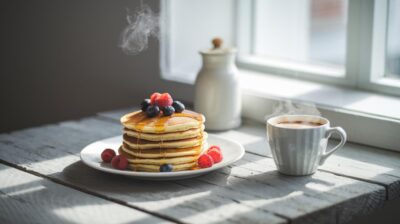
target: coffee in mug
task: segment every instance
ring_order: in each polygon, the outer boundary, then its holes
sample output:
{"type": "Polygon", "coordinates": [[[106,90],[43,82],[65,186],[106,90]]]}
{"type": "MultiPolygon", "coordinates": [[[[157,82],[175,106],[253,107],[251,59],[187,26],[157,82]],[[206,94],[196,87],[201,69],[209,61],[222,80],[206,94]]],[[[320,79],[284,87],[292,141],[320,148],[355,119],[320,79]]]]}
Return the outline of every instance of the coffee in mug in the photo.
{"type": "Polygon", "coordinates": [[[322,117],[309,115],[284,115],[271,118],[267,122],[267,137],[275,163],[279,172],[289,175],[307,175],[312,174],[317,171],[318,166],[323,164],[328,157],[345,144],[347,136],[345,131],[340,127],[331,127],[328,119],[322,117]],[[337,133],[342,138],[339,144],[331,149],[327,150],[327,143],[332,133],[337,133]]]}
{"type": "Polygon", "coordinates": [[[279,127],[296,128],[309,128],[316,127],[322,125],[321,123],[310,122],[306,121],[284,121],[279,123],[278,123],[275,125],[279,127]]]}

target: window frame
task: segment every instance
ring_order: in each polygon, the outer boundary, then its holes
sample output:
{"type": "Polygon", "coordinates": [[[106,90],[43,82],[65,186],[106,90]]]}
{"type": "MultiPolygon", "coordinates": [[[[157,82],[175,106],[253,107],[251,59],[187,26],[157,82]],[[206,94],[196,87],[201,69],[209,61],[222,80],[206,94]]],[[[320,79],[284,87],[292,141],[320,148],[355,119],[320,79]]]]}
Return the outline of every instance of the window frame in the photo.
{"type": "Polygon", "coordinates": [[[178,73],[174,71],[171,65],[172,52],[171,50],[172,44],[172,40],[170,36],[171,24],[171,10],[172,12],[171,2],[167,0],[160,0],[160,19],[162,22],[160,28],[160,35],[159,42],[160,40],[159,51],[159,62],[161,78],[170,81],[178,81],[187,84],[191,84],[193,81],[187,78],[186,74],[178,73]]]}
{"type": "Polygon", "coordinates": [[[387,36],[388,0],[349,0],[348,5],[348,17],[346,39],[346,53],[345,68],[342,70],[320,66],[258,57],[253,55],[254,50],[256,10],[257,4],[257,0],[242,1],[236,0],[236,19],[237,29],[235,33],[236,44],[240,50],[238,55],[237,62],[238,66],[247,69],[252,70],[289,77],[343,86],[377,92],[395,95],[400,95],[400,79],[385,77],[386,44],[387,36]]]}
{"type": "MultiPolygon", "coordinates": [[[[374,80],[370,78],[372,63],[377,61],[371,57],[375,51],[374,57],[377,57],[378,42],[376,38],[368,35],[373,33],[380,21],[372,16],[377,15],[379,10],[374,0],[349,0],[349,9],[354,11],[351,15],[346,38],[353,40],[355,44],[347,45],[346,59],[350,61],[346,65],[347,76],[345,80],[327,76],[321,78],[311,74],[296,74],[298,79],[287,78],[278,76],[296,77],[280,72],[284,69],[278,67],[276,72],[266,72],[264,64],[247,63],[243,60],[243,53],[251,47],[250,35],[242,35],[251,33],[250,18],[240,14],[240,10],[251,10],[251,5],[246,2],[255,0],[237,0],[232,2],[232,19],[229,20],[232,31],[233,46],[238,46],[240,51],[237,63],[241,73],[242,103],[242,116],[251,119],[264,122],[264,116],[271,113],[273,109],[273,103],[277,101],[289,100],[300,103],[315,103],[318,109],[335,124],[340,124],[353,130],[348,140],[377,147],[399,151],[397,139],[386,133],[398,133],[400,119],[400,115],[393,113],[388,114],[372,113],[370,108],[377,108],[382,111],[393,111],[392,107],[397,110],[400,104],[400,98],[373,93],[373,91],[400,95],[400,88],[389,79],[384,77],[384,67],[378,68],[376,63],[374,65],[376,75],[374,80]],[[347,109],[343,104],[348,99],[360,98],[360,94],[364,96],[360,99],[372,97],[372,100],[363,105],[359,110],[347,109]],[[353,127],[375,127],[367,131],[374,131],[369,134],[353,127]],[[290,85],[292,89],[296,91],[292,94],[284,89],[290,85]],[[388,82],[395,86],[389,89],[387,85],[378,82],[388,82]],[[359,79],[360,74],[368,74],[367,78],[359,79]],[[322,103],[315,102],[315,97],[322,99],[322,103]],[[270,79],[286,79],[274,82],[270,79]],[[312,80],[316,82],[307,82],[302,79],[312,80]],[[341,85],[350,86],[350,88],[342,88],[341,85]],[[358,89],[369,90],[360,92],[358,89]],[[336,91],[330,91],[333,87],[336,91]]],[[[163,79],[183,83],[194,84],[185,77],[187,76],[175,72],[171,67],[170,59],[173,46],[169,35],[171,31],[172,15],[170,1],[166,0],[161,0],[161,19],[163,23],[160,41],[160,71],[163,79]]],[[[377,0],[378,2],[383,1],[387,4],[389,0],[377,0]]],[[[213,7],[210,3],[205,7],[213,7]]]]}
{"type": "MultiPolygon", "coordinates": [[[[359,75],[358,79],[358,86],[362,89],[396,95],[400,95],[400,79],[385,77],[386,71],[386,48],[387,34],[388,10],[389,0],[369,0],[358,2],[359,6],[365,9],[360,12],[360,19],[364,29],[358,35],[368,35],[367,41],[359,46],[359,52],[361,52],[359,64],[359,70],[358,74],[369,74],[367,75],[359,75]]],[[[362,39],[361,36],[357,39],[362,39]]]]}

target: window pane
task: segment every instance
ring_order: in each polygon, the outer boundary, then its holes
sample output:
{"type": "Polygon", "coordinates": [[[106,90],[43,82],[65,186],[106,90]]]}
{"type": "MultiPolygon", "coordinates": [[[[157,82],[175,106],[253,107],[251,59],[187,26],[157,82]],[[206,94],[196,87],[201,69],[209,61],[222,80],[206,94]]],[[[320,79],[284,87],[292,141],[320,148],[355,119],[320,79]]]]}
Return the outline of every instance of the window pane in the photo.
{"type": "Polygon", "coordinates": [[[234,1],[228,0],[221,0],[217,1],[213,0],[175,0],[173,1],[160,1],[169,4],[164,9],[165,21],[165,35],[160,36],[162,39],[161,44],[165,54],[160,59],[163,76],[170,79],[188,83],[194,83],[197,74],[201,66],[201,57],[198,51],[211,48],[211,39],[217,36],[224,40],[223,47],[232,47],[232,34],[233,24],[232,20],[234,9],[234,1]]]}
{"type": "Polygon", "coordinates": [[[254,54],[271,58],[288,60],[310,64],[324,65],[341,68],[344,68],[345,63],[346,43],[347,10],[348,4],[347,0],[262,0],[257,0],[255,8],[255,42],[253,50],[254,54]]]}
{"type": "Polygon", "coordinates": [[[388,17],[388,28],[387,32],[386,57],[386,64],[387,70],[386,75],[389,76],[400,78],[400,0],[389,0],[388,17]]]}

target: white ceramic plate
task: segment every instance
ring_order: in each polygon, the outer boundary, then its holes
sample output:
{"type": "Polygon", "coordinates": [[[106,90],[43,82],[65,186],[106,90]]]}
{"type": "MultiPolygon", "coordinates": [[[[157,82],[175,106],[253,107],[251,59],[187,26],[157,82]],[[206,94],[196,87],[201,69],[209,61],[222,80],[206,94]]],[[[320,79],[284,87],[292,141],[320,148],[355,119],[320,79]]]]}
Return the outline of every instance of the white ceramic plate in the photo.
{"type": "Polygon", "coordinates": [[[101,140],[94,142],[83,148],[80,154],[81,160],[87,165],[95,169],[105,172],[133,177],[138,179],[155,180],[172,180],[189,178],[194,177],[208,173],[208,172],[216,170],[231,164],[237,161],[243,157],[245,151],[243,146],[237,142],[214,135],[209,134],[207,139],[208,145],[217,145],[221,148],[224,158],[220,163],[216,164],[209,168],[194,170],[171,172],[139,172],[128,170],[119,170],[112,168],[110,164],[102,162],[100,155],[105,148],[111,148],[117,151],[122,142],[122,136],[118,136],[101,140]]]}

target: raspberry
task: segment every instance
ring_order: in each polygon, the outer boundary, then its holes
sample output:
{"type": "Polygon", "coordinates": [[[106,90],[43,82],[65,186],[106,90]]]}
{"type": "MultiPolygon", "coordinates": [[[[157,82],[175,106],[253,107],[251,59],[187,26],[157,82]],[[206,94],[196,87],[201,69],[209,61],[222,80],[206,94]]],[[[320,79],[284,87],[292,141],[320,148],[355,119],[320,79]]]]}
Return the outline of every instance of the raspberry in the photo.
{"type": "Polygon", "coordinates": [[[114,158],[116,154],[114,150],[112,149],[106,149],[101,153],[101,157],[103,161],[108,163],[114,158]]]}
{"type": "Polygon", "coordinates": [[[163,93],[163,94],[155,99],[156,104],[160,107],[164,107],[171,106],[173,102],[173,100],[170,94],[168,93],[163,93]]]}
{"type": "Polygon", "coordinates": [[[128,166],[128,162],[126,157],[122,155],[118,155],[113,158],[111,163],[114,168],[121,170],[125,170],[128,166]]]}
{"type": "Polygon", "coordinates": [[[214,163],[218,163],[222,161],[223,157],[221,152],[220,150],[215,148],[212,148],[207,150],[207,155],[208,155],[213,159],[214,163]]]}
{"type": "Polygon", "coordinates": [[[209,147],[207,151],[207,153],[212,150],[216,150],[220,152],[221,152],[221,150],[219,146],[213,145],[209,147]]]}
{"type": "Polygon", "coordinates": [[[205,154],[201,155],[198,159],[198,166],[201,168],[207,168],[213,166],[214,162],[212,158],[208,154],[205,154]]]}
{"type": "Polygon", "coordinates": [[[157,92],[156,92],[152,94],[150,98],[150,103],[154,105],[155,103],[156,105],[156,99],[161,96],[161,94],[157,92]]]}

